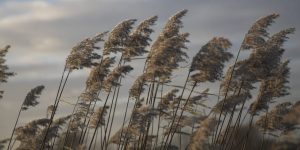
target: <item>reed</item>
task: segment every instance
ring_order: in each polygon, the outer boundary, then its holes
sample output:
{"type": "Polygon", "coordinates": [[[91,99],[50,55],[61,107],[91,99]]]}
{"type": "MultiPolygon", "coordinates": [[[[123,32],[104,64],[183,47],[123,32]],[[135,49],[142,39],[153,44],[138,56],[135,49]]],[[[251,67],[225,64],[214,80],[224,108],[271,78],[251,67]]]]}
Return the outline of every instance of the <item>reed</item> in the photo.
{"type": "MultiPolygon", "coordinates": [[[[66,61],[61,77],[53,104],[48,107],[46,117],[29,121],[21,125],[17,124],[22,112],[38,104],[37,99],[45,86],[38,86],[29,92],[21,106],[10,138],[0,141],[0,149],[4,148],[7,142],[7,150],[15,148],[19,150],[32,149],[119,149],[167,150],[172,149],[205,150],[234,150],[292,148],[300,145],[297,135],[293,134],[297,131],[300,123],[299,102],[290,101],[280,101],[280,98],[290,94],[288,85],[290,73],[289,65],[290,61],[283,58],[285,50],[284,46],[290,35],[295,32],[295,28],[288,28],[271,35],[268,29],[280,15],[274,13],[261,18],[254,22],[243,38],[240,46],[234,57],[231,51],[232,43],[226,37],[214,37],[201,47],[190,60],[188,51],[189,33],[180,31],[184,28],[182,18],[187,14],[187,10],[181,10],[169,18],[160,32],[152,43],[152,36],[158,17],[154,16],[148,18],[135,25],[137,19],[128,19],[120,22],[108,32],[101,33],[83,40],[73,47],[66,61]],[[68,115],[62,116],[57,110],[70,76],[74,71],[87,68],[90,72],[86,80],[84,89],[74,101],[73,111],[68,115]],[[129,90],[125,97],[124,112],[118,111],[124,97],[121,92],[129,90]],[[208,83],[220,88],[217,94],[210,92],[217,90],[206,88],[208,83]],[[133,63],[142,64],[136,74],[132,74],[133,70],[133,63]],[[129,89],[125,83],[129,76],[135,79],[129,89]],[[177,81],[177,75],[185,75],[182,82],[177,81]],[[240,58],[241,53],[247,53],[249,57],[240,58]],[[121,119],[117,120],[119,112],[121,119]]],[[[0,83],[6,82],[14,73],[8,71],[4,58],[10,46],[0,50],[0,83]]]]}

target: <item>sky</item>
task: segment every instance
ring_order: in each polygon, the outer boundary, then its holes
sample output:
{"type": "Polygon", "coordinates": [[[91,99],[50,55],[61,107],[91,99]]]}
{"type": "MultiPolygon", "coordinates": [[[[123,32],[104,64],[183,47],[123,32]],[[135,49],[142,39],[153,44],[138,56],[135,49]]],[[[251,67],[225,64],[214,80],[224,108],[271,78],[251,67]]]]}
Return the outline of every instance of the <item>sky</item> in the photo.
{"type": "MultiPolygon", "coordinates": [[[[188,47],[191,58],[201,47],[205,43],[215,36],[222,36],[231,40],[233,44],[231,52],[236,53],[246,32],[249,28],[258,18],[275,12],[281,15],[271,27],[270,32],[274,33],[286,28],[293,27],[297,28],[295,34],[290,36],[290,40],[284,45],[286,52],[283,59],[290,59],[291,75],[290,81],[291,95],[285,98],[287,100],[298,100],[299,96],[300,80],[296,79],[300,74],[300,50],[299,52],[300,28],[299,11],[300,1],[296,0],[283,1],[281,0],[225,0],[216,0],[212,1],[200,0],[87,0],[0,0],[0,47],[4,47],[8,44],[12,46],[6,58],[10,70],[17,73],[16,77],[11,77],[6,84],[1,84],[0,88],[5,91],[3,99],[0,102],[0,139],[8,137],[11,132],[18,110],[22,103],[28,91],[38,85],[44,84],[46,88],[39,100],[40,105],[25,112],[21,115],[20,126],[31,119],[45,117],[47,106],[53,104],[61,73],[67,56],[74,45],[87,37],[90,37],[98,33],[110,30],[117,24],[123,20],[128,19],[138,19],[138,22],[155,15],[159,17],[154,29],[156,30],[151,39],[156,38],[168,18],[176,12],[185,9],[189,10],[187,14],[183,19],[184,25],[182,31],[190,33],[188,47]]],[[[74,103],[78,95],[83,91],[89,70],[85,69],[72,73],[62,98],[67,101],[74,103]]],[[[135,76],[140,73],[138,69],[127,76],[127,80],[122,84],[128,87],[131,85],[135,76]]],[[[65,114],[70,113],[72,108],[69,104],[63,103],[58,110],[65,114]]],[[[182,80],[185,73],[179,72],[179,77],[175,78],[178,85],[182,80]]],[[[135,68],[142,68],[141,63],[131,62],[135,68]]],[[[126,87],[121,94],[124,98],[128,89],[126,87]]]]}

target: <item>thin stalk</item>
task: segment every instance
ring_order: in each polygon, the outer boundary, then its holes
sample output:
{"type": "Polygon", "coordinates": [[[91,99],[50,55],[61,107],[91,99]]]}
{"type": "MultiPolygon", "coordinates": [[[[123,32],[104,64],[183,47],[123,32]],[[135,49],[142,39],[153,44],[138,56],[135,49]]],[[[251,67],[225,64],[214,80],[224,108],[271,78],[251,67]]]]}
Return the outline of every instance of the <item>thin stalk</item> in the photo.
{"type": "MultiPolygon", "coordinates": [[[[161,149],[162,149],[165,143],[164,144],[165,140],[165,139],[167,135],[165,134],[164,133],[161,143],[161,149]]],[[[169,127],[171,123],[172,122],[168,122],[167,127],[169,127]]],[[[169,130],[169,132],[170,132],[170,131],[169,130]]]]}
{"type": "Polygon", "coordinates": [[[8,150],[9,150],[12,140],[15,130],[19,120],[21,114],[23,103],[22,103],[21,107],[20,107],[16,121],[14,125],[14,126],[10,139],[7,149],[8,150]]]}
{"type": "Polygon", "coordinates": [[[167,143],[167,142],[169,139],[170,134],[172,130],[172,128],[176,119],[176,115],[180,106],[180,103],[184,93],[186,87],[191,73],[190,69],[186,78],[186,80],[183,87],[182,92],[180,96],[178,104],[174,112],[174,118],[172,120],[170,126],[171,124],[170,129],[170,133],[167,134],[166,138],[165,147],[167,143]]]}
{"type": "MultiPolygon", "coordinates": [[[[108,122],[106,126],[105,132],[105,136],[104,141],[103,141],[105,145],[104,144],[105,148],[107,146],[109,139],[111,131],[112,124],[114,120],[115,111],[117,104],[120,88],[120,86],[119,86],[115,88],[114,87],[114,95],[112,99],[111,105],[112,107],[110,109],[108,117],[108,122]],[[107,132],[108,128],[109,128],[111,128],[109,130],[108,137],[106,137],[107,132]],[[109,122],[110,122],[112,122],[111,123],[110,127],[109,127],[109,122]],[[113,114],[112,118],[111,115],[111,114],[112,112],[113,114]],[[116,98],[115,100],[115,95],[117,95],[116,98]],[[116,94],[115,92],[116,90],[117,92],[116,94]],[[111,120],[112,121],[110,121],[110,119],[111,117],[111,120]],[[107,141],[107,144],[106,143],[105,141],[107,141]],[[111,111],[113,110],[113,112],[111,111]]],[[[117,66],[121,66],[122,62],[124,63],[122,64],[125,64],[125,61],[123,62],[123,53],[122,53],[121,57],[117,66]]],[[[118,81],[119,85],[120,83],[121,85],[122,77],[119,77],[118,81]]]]}
{"type": "MultiPolygon", "coordinates": [[[[236,106],[234,106],[233,111],[231,113],[229,120],[225,129],[225,132],[221,140],[221,144],[220,142],[221,145],[224,144],[225,141],[227,141],[227,135],[230,134],[229,132],[232,121],[233,120],[234,112],[236,108],[236,106]]],[[[230,140],[229,138],[228,140],[230,140]]]]}
{"type": "MultiPolygon", "coordinates": [[[[157,146],[158,140],[160,127],[161,119],[161,115],[159,115],[157,127],[156,140],[155,139],[154,150],[157,146]]],[[[161,99],[163,96],[163,88],[164,84],[162,84],[161,87],[161,92],[160,90],[161,94],[161,99]]]]}
{"type": "MultiPolygon", "coordinates": [[[[90,128],[88,128],[87,133],[87,137],[85,139],[85,144],[87,144],[88,138],[90,136],[88,136],[90,132],[90,128]]],[[[96,136],[95,143],[97,140],[97,134],[96,132],[96,136]]],[[[83,138],[83,140],[84,140],[84,139],[83,138]]],[[[82,141],[82,143],[83,143],[83,142],[82,141]]]]}
{"type": "MultiPolygon", "coordinates": [[[[225,132],[224,136],[223,136],[221,141],[221,145],[226,141],[227,141],[227,139],[226,139],[228,134],[229,134],[230,127],[232,122],[233,118],[237,105],[236,104],[231,112],[231,114],[229,120],[225,129],[225,132]]],[[[243,85],[243,82],[242,82],[237,93],[237,96],[239,96],[243,85]]],[[[228,139],[228,141],[229,140],[231,139],[228,139]]]]}
{"type": "MultiPolygon", "coordinates": [[[[90,116],[86,125],[85,131],[84,132],[82,141],[83,139],[84,141],[88,128],[88,127],[90,123],[91,118],[90,116]]],[[[97,102],[95,102],[93,106],[92,111],[94,111],[95,107],[97,102]]],[[[88,139],[88,136],[87,137],[88,139]]]]}
{"type": "MultiPolygon", "coordinates": [[[[131,126],[132,120],[133,119],[132,116],[134,115],[132,115],[136,107],[137,103],[140,99],[141,93],[139,93],[138,97],[134,104],[133,109],[132,109],[128,125],[129,128],[131,126]]],[[[128,139],[124,139],[124,148],[126,149],[128,143],[128,139]]],[[[148,99],[150,90],[152,85],[153,84],[150,84],[147,96],[147,100],[148,99]]],[[[147,59],[144,66],[144,68],[143,73],[145,71],[145,67],[147,62],[147,59]]],[[[136,146],[139,146],[139,142],[138,145],[136,146]]],[[[140,136],[139,139],[140,141],[140,136]]],[[[141,89],[140,90],[141,92],[141,89]]]]}
{"type": "MultiPolygon", "coordinates": [[[[244,101],[238,115],[238,117],[234,125],[231,133],[228,139],[232,139],[231,138],[234,134],[235,130],[239,128],[241,116],[243,111],[244,106],[246,101],[244,101]]],[[[233,145],[233,140],[229,143],[231,143],[230,146],[229,150],[230,149],[231,149],[233,145]]],[[[228,144],[225,145],[225,150],[227,149],[228,144]]],[[[232,137],[235,138],[235,137],[236,136],[232,137]]]]}
{"type": "MultiPolygon", "coordinates": [[[[152,123],[151,124],[151,135],[153,135],[154,129],[154,118],[151,118],[152,123]]],[[[149,149],[151,150],[152,148],[153,141],[151,141],[149,149]]]]}
{"type": "MultiPolygon", "coordinates": [[[[179,150],[181,150],[182,144],[181,138],[181,134],[179,134],[179,150]]],[[[181,132],[181,129],[180,130],[181,132]]]]}
{"type": "MultiPolygon", "coordinates": [[[[147,145],[148,136],[149,132],[150,126],[152,123],[152,121],[149,121],[153,119],[151,118],[150,118],[147,126],[147,130],[145,136],[144,143],[143,141],[144,144],[143,149],[145,149],[147,145]]],[[[151,100],[152,104],[152,108],[154,108],[156,98],[157,92],[158,94],[159,83],[157,83],[155,91],[156,92],[150,95],[152,96],[151,98],[152,102],[151,100]]],[[[155,86],[155,83],[154,84],[155,86]]]]}
{"type": "MultiPolygon", "coordinates": [[[[89,145],[89,148],[88,149],[90,150],[94,139],[95,137],[96,132],[100,123],[101,119],[99,119],[97,123],[95,131],[94,130],[93,135],[91,141],[89,145]]],[[[110,95],[111,92],[109,92],[107,95],[103,108],[100,114],[100,116],[102,116],[105,109],[106,105],[108,101],[108,99],[110,95]]],[[[109,90],[111,91],[111,89],[109,90]]]]}
{"type": "Polygon", "coordinates": [[[264,130],[263,134],[262,141],[260,149],[261,150],[263,149],[265,138],[265,134],[267,131],[268,117],[268,109],[267,107],[266,114],[265,123],[264,130]]]}
{"type": "MultiPolygon", "coordinates": [[[[51,145],[51,148],[49,149],[53,150],[55,145],[56,139],[56,138],[55,136],[51,145]]],[[[56,135],[58,132],[57,130],[56,135]]]]}
{"type": "MultiPolygon", "coordinates": [[[[242,44],[239,49],[235,60],[233,66],[233,68],[230,74],[229,83],[226,88],[226,90],[224,98],[224,103],[222,104],[221,111],[218,118],[216,131],[217,133],[216,132],[216,137],[218,137],[219,137],[218,133],[218,129],[220,124],[219,122],[221,121],[221,117],[223,112],[225,101],[226,100],[229,89],[230,84],[233,76],[234,69],[237,63],[240,53],[242,49],[242,44]]],[[[219,139],[215,138],[215,139],[214,143],[215,142],[219,139]]],[[[219,134],[221,133],[222,127],[221,128],[219,134]]],[[[242,43],[244,43],[245,39],[245,37],[243,41],[242,43]]],[[[225,119],[222,121],[222,125],[223,123],[225,120],[225,119]]],[[[228,113],[226,113],[225,118],[227,114],[228,113]]]]}
{"type": "MultiPolygon", "coordinates": [[[[174,127],[174,131],[173,133],[171,129],[171,135],[170,140],[168,144],[169,146],[171,143],[173,138],[175,133],[176,133],[176,129],[178,128],[179,124],[180,121],[183,115],[185,109],[189,101],[194,89],[195,89],[195,88],[197,84],[197,83],[196,81],[192,87],[192,89],[188,96],[187,100],[186,100],[181,112],[177,122],[175,128],[174,127]]],[[[166,144],[165,146],[167,146],[166,144]]],[[[171,127],[172,129],[172,126],[171,127]]]]}
{"type": "Polygon", "coordinates": [[[244,143],[242,149],[243,150],[245,150],[246,146],[248,142],[248,140],[252,126],[253,121],[254,117],[254,115],[251,115],[251,119],[250,120],[248,132],[247,132],[245,141],[246,142],[242,141],[244,143]]]}
{"type": "Polygon", "coordinates": [[[12,150],[15,144],[16,140],[15,138],[11,146],[10,150],[12,150]]]}
{"type": "MultiPolygon", "coordinates": [[[[111,132],[113,123],[114,121],[115,112],[116,112],[117,103],[119,95],[120,87],[118,87],[117,92],[116,100],[115,101],[113,113],[112,118],[110,125],[110,129],[109,130],[107,139],[106,146],[107,147],[111,132]]],[[[122,79],[123,78],[120,78],[119,83],[121,83],[122,79]]]]}
{"type": "Polygon", "coordinates": [[[100,130],[100,147],[102,147],[103,134],[102,130],[103,132],[103,127],[101,125],[100,130]]]}
{"type": "MultiPolygon", "coordinates": [[[[219,87],[217,98],[217,104],[220,100],[221,88],[221,84],[219,87]]],[[[214,130],[213,132],[211,140],[211,143],[213,143],[216,137],[217,131],[215,132],[214,130]]],[[[209,115],[212,113],[211,111],[209,115]]],[[[216,117],[216,116],[217,115],[213,116],[216,117]]]]}
{"type": "MultiPolygon", "coordinates": [[[[158,90],[160,83],[157,83],[156,91],[152,105],[152,109],[154,109],[155,103],[157,98],[156,94],[157,95],[158,90]]],[[[154,129],[154,119],[152,116],[151,120],[152,120],[151,124],[152,128],[151,131],[151,135],[153,135],[154,129]]],[[[152,142],[153,143],[151,140],[150,148],[149,149],[151,150],[152,146],[152,142]]]]}
{"type": "Polygon", "coordinates": [[[98,133],[98,129],[96,132],[96,136],[94,145],[93,149],[95,150],[97,143],[98,133]]]}
{"type": "Polygon", "coordinates": [[[76,139],[77,133],[78,132],[74,132],[74,135],[71,142],[70,148],[72,148],[75,143],[74,143],[76,139]]]}
{"type": "MultiPolygon", "coordinates": [[[[51,115],[49,124],[48,124],[46,132],[44,137],[43,140],[42,144],[41,149],[44,149],[45,145],[45,144],[49,130],[50,126],[51,127],[55,113],[59,104],[60,100],[61,97],[64,90],[64,88],[67,82],[69,76],[71,72],[72,71],[68,71],[67,75],[63,84],[60,92],[57,93],[59,93],[59,97],[58,95],[56,99],[55,101],[56,101],[54,105],[54,108],[51,115]]],[[[65,74],[63,73],[61,81],[62,82],[64,75],[65,74]]],[[[64,72],[65,72],[66,68],[65,66],[64,72]]],[[[61,82],[60,84],[59,88],[61,86],[61,82]]]]}
{"type": "Polygon", "coordinates": [[[161,118],[161,116],[159,116],[158,121],[157,127],[156,138],[154,146],[154,150],[157,146],[158,140],[160,128],[161,118]]]}
{"type": "Polygon", "coordinates": [[[154,83],[155,85],[154,81],[150,84],[149,89],[149,90],[146,101],[146,104],[150,103],[152,96],[153,93],[152,92],[154,89],[154,83]]]}
{"type": "MultiPolygon", "coordinates": [[[[135,101],[131,114],[133,114],[134,109],[135,110],[137,103],[139,99],[138,97],[138,100],[135,101]]],[[[132,122],[132,118],[133,120],[132,115],[130,115],[129,124],[128,122],[128,127],[130,127],[132,122]]],[[[125,137],[124,141],[124,145],[123,143],[124,147],[126,147],[128,143],[128,141],[125,137]]],[[[122,148],[122,146],[119,147],[122,148]]],[[[121,143],[120,145],[122,145],[121,143]]]]}
{"type": "MultiPolygon", "coordinates": [[[[107,138],[108,125],[110,121],[110,116],[109,114],[107,121],[108,119],[107,124],[106,126],[105,124],[104,138],[102,142],[103,142],[101,149],[104,149],[105,147],[105,145],[107,138]]],[[[111,106],[110,109],[111,107],[110,112],[111,113],[112,108],[111,108],[113,104],[113,101],[116,95],[116,91],[115,88],[116,90],[116,86],[113,91],[115,91],[113,93],[112,102],[110,106],[111,106]]]]}
{"type": "Polygon", "coordinates": [[[130,98],[130,96],[128,96],[127,103],[126,104],[125,113],[122,124],[121,129],[120,140],[119,141],[118,148],[119,150],[122,141],[123,129],[125,125],[125,121],[127,116],[128,109],[130,98]]]}
{"type": "MultiPolygon", "coordinates": [[[[148,104],[150,100],[148,99],[151,99],[153,94],[154,88],[155,81],[154,83],[154,76],[151,83],[152,84],[150,84],[147,96],[146,104],[148,104]]],[[[144,143],[145,134],[148,134],[148,124],[149,120],[147,120],[149,119],[145,120],[147,124],[147,133],[141,133],[140,131],[140,133],[138,141],[138,145],[137,149],[138,148],[141,146],[142,148],[142,144],[144,143]]]]}
{"type": "MultiPolygon", "coordinates": [[[[152,96],[153,89],[154,85],[154,81],[152,82],[151,83],[149,87],[148,93],[147,96],[146,103],[147,105],[149,100],[152,96]]],[[[141,146],[139,145],[143,143],[144,133],[140,133],[140,135],[138,141],[138,146],[137,144],[138,148],[141,146]]],[[[126,148],[127,143],[124,144],[126,144],[125,147],[126,148]]],[[[147,121],[149,120],[144,120],[147,121]]]]}
{"type": "Polygon", "coordinates": [[[69,137],[70,131],[70,125],[73,120],[73,116],[75,112],[75,108],[76,109],[80,98],[78,96],[78,98],[75,105],[74,105],[71,116],[70,121],[69,120],[66,134],[63,144],[64,146],[66,141],[69,137]]]}
{"type": "MultiPolygon", "coordinates": [[[[83,135],[86,131],[88,128],[88,126],[87,126],[82,129],[81,130],[80,136],[79,139],[79,144],[82,144],[84,140],[84,135],[83,135]]],[[[86,112],[84,118],[83,124],[85,125],[86,123],[88,114],[89,114],[92,101],[90,101],[88,105],[87,111],[86,112]]]]}

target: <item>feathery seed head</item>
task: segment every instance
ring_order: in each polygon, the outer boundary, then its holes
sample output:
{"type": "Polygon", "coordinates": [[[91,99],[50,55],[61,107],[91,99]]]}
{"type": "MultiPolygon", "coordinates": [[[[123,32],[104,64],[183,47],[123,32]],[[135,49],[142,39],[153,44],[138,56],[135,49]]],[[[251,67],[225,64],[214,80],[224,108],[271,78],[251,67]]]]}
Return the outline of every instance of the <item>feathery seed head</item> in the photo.
{"type": "Polygon", "coordinates": [[[188,11],[185,9],[180,11],[176,13],[174,14],[176,15],[171,16],[167,22],[164,28],[162,33],[160,34],[162,35],[166,38],[170,38],[179,33],[179,29],[183,27],[183,24],[181,20],[183,16],[185,16],[188,11]]]}
{"type": "MultiPolygon", "coordinates": [[[[13,72],[8,72],[9,67],[5,64],[6,60],[4,57],[5,57],[10,47],[10,45],[8,45],[4,48],[0,48],[0,84],[3,83],[7,82],[7,80],[10,76],[14,76],[16,74],[13,72]]],[[[2,93],[3,95],[4,91],[0,91],[0,100],[2,97],[2,93]]]]}
{"type": "Polygon", "coordinates": [[[273,23],[275,19],[279,17],[279,14],[274,13],[274,14],[269,15],[261,18],[256,21],[249,30],[245,37],[245,38],[242,44],[242,49],[246,49],[245,50],[249,49],[256,48],[263,45],[265,42],[265,38],[268,37],[269,33],[267,31],[268,26],[269,26],[273,23]]]}
{"type": "Polygon", "coordinates": [[[105,115],[107,114],[107,110],[109,107],[107,106],[105,107],[100,107],[95,111],[91,117],[91,119],[90,128],[94,128],[94,129],[99,127],[103,125],[105,125],[105,115]],[[99,125],[98,123],[99,121],[99,125]]]}
{"type": "Polygon", "coordinates": [[[247,92],[245,93],[241,93],[237,95],[237,94],[226,97],[226,99],[224,99],[219,102],[214,106],[213,111],[216,112],[220,113],[220,112],[224,113],[228,112],[229,113],[233,111],[235,106],[242,104],[243,102],[250,98],[251,98],[251,94],[247,92]]]}
{"type": "Polygon", "coordinates": [[[144,90],[144,85],[146,85],[146,81],[145,74],[142,75],[138,77],[137,78],[134,83],[129,92],[130,97],[137,99],[138,99],[138,98],[142,93],[145,89],[144,90]]]}
{"type": "Polygon", "coordinates": [[[216,119],[214,118],[207,118],[200,122],[200,126],[193,134],[193,135],[188,148],[190,150],[204,150],[209,148],[207,146],[208,138],[214,129],[217,123],[216,119]]]}
{"type": "Polygon", "coordinates": [[[66,68],[71,71],[75,69],[80,69],[84,67],[89,67],[94,66],[98,63],[96,63],[93,61],[102,57],[98,54],[94,52],[95,49],[99,49],[99,48],[95,46],[98,42],[103,41],[103,37],[107,34],[107,32],[103,32],[91,38],[87,38],[79,43],[79,44],[72,48],[72,50],[66,61],[66,68]]]}
{"type": "Polygon", "coordinates": [[[109,68],[115,63],[115,57],[109,58],[111,57],[105,57],[100,64],[94,67],[93,68],[90,73],[88,78],[86,82],[86,87],[88,90],[97,91],[101,88],[101,85],[107,75],[109,74],[110,70],[109,68]]]}
{"type": "Polygon", "coordinates": [[[110,33],[109,34],[108,38],[104,44],[103,56],[104,55],[108,55],[111,53],[115,53],[124,51],[123,50],[123,46],[126,46],[126,44],[128,41],[130,32],[134,23],[136,22],[136,19],[130,19],[123,21],[114,27],[110,33]]]}
{"type": "Polygon", "coordinates": [[[116,86],[120,86],[119,85],[118,81],[121,76],[125,75],[130,72],[130,71],[134,69],[129,65],[125,65],[117,67],[109,74],[108,74],[107,78],[104,80],[103,85],[106,91],[108,92],[110,91],[112,87],[116,86]]]}
{"type": "Polygon", "coordinates": [[[284,116],[286,115],[291,111],[292,107],[292,103],[288,102],[283,102],[285,103],[281,103],[275,106],[271,111],[266,114],[262,116],[257,120],[256,125],[264,129],[266,129],[270,131],[278,130],[282,130],[286,128],[285,127],[283,123],[284,116]]]}
{"type": "Polygon", "coordinates": [[[132,57],[140,56],[149,51],[145,50],[145,49],[149,44],[150,46],[149,42],[151,41],[150,36],[153,31],[154,33],[154,30],[150,28],[150,27],[154,25],[157,20],[157,16],[155,16],[145,20],[139,24],[135,30],[129,35],[128,41],[126,44],[126,46],[123,52],[123,56],[124,60],[129,61],[130,61],[132,57]]]}
{"type": "Polygon", "coordinates": [[[289,94],[288,90],[289,88],[286,84],[288,83],[289,73],[289,69],[288,65],[289,61],[285,61],[280,64],[278,68],[274,69],[271,73],[272,77],[271,75],[268,79],[262,81],[260,87],[259,94],[255,102],[253,102],[250,106],[250,113],[254,115],[256,115],[258,112],[268,108],[268,103],[273,101],[272,100],[275,98],[277,98],[285,96],[289,94]]]}
{"type": "Polygon", "coordinates": [[[41,86],[38,86],[32,89],[31,90],[27,95],[25,98],[24,103],[23,101],[22,108],[20,109],[25,110],[27,110],[29,107],[30,106],[34,107],[35,106],[38,104],[39,104],[39,102],[35,100],[38,98],[42,91],[45,87],[43,85],[39,85],[41,86]]]}
{"type": "Polygon", "coordinates": [[[205,45],[203,46],[193,59],[190,71],[199,71],[198,73],[194,74],[191,76],[191,80],[195,82],[207,82],[205,81],[213,82],[220,79],[222,75],[222,71],[224,67],[224,63],[228,61],[232,56],[232,54],[226,51],[231,47],[231,42],[227,39],[220,37],[216,37],[211,40],[205,45]]]}
{"type": "Polygon", "coordinates": [[[297,101],[292,107],[290,112],[288,113],[284,116],[283,117],[283,121],[282,121],[284,125],[286,130],[288,130],[296,128],[300,123],[300,101],[297,101]]]}
{"type": "Polygon", "coordinates": [[[173,102],[176,97],[176,94],[180,91],[177,89],[172,89],[172,90],[168,92],[164,95],[163,96],[161,100],[158,105],[158,107],[160,110],[161,111],[166,110],[171,107],[170,104],[171,103],[173,102]]]}

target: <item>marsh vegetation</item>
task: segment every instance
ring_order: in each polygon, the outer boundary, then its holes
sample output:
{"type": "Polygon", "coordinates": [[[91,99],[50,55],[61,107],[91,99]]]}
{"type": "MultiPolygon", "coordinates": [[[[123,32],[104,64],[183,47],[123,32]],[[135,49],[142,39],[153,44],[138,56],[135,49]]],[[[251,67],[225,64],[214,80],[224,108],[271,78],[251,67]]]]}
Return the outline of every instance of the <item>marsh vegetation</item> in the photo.
{"type": "MultiPolygon", "coordinates": [[[[281,98],[289,94],[289,60],[282,58],[285,50],[284,45],[290,35],[294,33],[294,28],[284,29],[275,33],[269,33],[268,29],[280,15],[272,14],[260,18],[246,31],[238,49],[232,49],[232,44],[230,40],[224,37],[215,37],[211,39],[199,49],[194,56],[188,56],[188,50],[187,46],[190,33],[184,32],[182,19],[186,14],[188,10],[182,10],[173,15],[166,22],[164,27],[156,38],[152,42],[151,37],[158,17],[154,16],[142,21],[134,19],[124,20],[110,30],[85,39],[74,46],[66,60],[57,91],[56,97],[52,99],[54,104],[47,108],[47,116],[29,121],[24,125],[18,125],[18,121],[23,112],[33,107],[38,107],[38,99],[40,94],[48,94],[43,92],[44,86],[40,85],[29,91],[19,111],[11,136],[0,142],[0,149],[34,150],[39,149],[63,149],[67,150],[100,149],[123,149],[174,150],[178,149],[201,150],[237,150],[268,149],[272,150],[295,149],[300,147],[299,125],[300,121],[300,102],[295,100],[283,101],[281,98]],[[87,68],[91,71],[86,80],[85,89],[74,101],[73,110],[68,116],[58,117],[57,110],[70,75],[78,70],[87,68]],[[135,69],[131,64],[136,61],[144,65],[136,77],[129,90],[123,84],[130,72],[135,69]],[[121,114],[122,119],[116,120],[117,104],[121,103],[121,99],[125,100],[121,114]],[[181,85],[174,77],[179,72],[185,75],[181,85]],[[206,87],[207,83],[219,88],[212,90],[206,87]],[[121,90],[128,92],[127,97],[120,97],[121,90]],[[246,58],[239,57],[243,52],[246,58]]],[[[9,45],[0,51],[0,83],[6,82],[7,78],[15,74],[9,72],[4,58],[9,48],[9,45]]]]}

